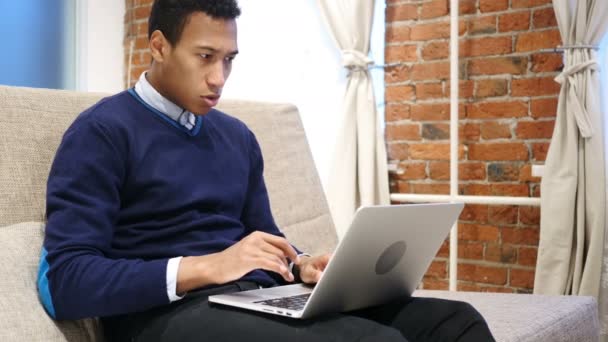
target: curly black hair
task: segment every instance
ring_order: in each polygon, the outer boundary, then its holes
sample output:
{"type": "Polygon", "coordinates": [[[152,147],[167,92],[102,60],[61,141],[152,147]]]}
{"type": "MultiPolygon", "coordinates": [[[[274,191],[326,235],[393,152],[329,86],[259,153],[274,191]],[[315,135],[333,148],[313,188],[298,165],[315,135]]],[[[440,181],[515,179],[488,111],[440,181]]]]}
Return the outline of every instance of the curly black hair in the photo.
{"type": "Polygon", "coordinates": [[[155,0],[152,7],[148,23],[148,37],[150,38],[152,34],[155,30],[160,30],[169,42],[173,46],[178,42],[188,19],[191,14],[198,11],[203,12],[213,18],[226,19],[235,19],[240,15],[241,11],[236,0],[155,0]]]}

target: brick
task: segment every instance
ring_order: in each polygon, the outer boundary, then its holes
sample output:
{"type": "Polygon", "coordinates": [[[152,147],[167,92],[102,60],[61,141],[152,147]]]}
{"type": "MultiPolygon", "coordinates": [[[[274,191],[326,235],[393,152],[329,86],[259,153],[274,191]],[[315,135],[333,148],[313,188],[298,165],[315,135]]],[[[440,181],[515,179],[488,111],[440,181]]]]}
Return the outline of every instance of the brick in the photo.
{"type": "Polygon", "coordinates": [[[536,54],[532,55],[531,64],[531,71],[536,73],[543,72],[557,72],[563,70],[563,57],[558,53],[543,53],[541,54],[536,54]]]}
{"type": "Polygon", "coordinates": [[[421,287],[422,289],[433,290],[447,290],[449,285],[447,280],[435,279],[430,279],[424,278],[422,282],[421,287]]]}
{"type": "Polygon", "coordinates": [[[416,100],[423,100],[437,98],[441,98],[445,96],[442,83],[420,83],[416,84],[415,88],[416,94],[416,100]]]}
{"type": "Polygon", "coordinates": [[[149,47],[149,41],[147,37],[137,37],[135,41],[134,48],[135,50],[139,50],[148,49],[149,47]]]}
{"type": "Polygon", "coordinates": [[[490,12],[503,11],[508,9],[509,4],[509,0],[480,0],[479,3],[479,8],[481,12],[490,12]]]}
{"type": "Polygon", "coordinates": [[[528,197],[530,190],[527,184],[505,184],[498,183],[494,184],[490,185],[491,196],[502,196],[523,197],[528,197]]]}
{"type": "Polygon", "coordinates": [[[538,246],[539,240],[539,228],[524,228],[502,227],[501,230],[501,235],[502,243],[506,243],[519,245],[538,246]]]}
{"type": "Polygon", "coordinates": [[[482,291],[482,287],[473,283],[458,282],[457,285],[457,291],[468,292],[480,292],[482,291]]]}
{"type": "Polygon", "coordinates": [[[446,278],[447,276],[447,265],[446,261],[438,261],[436,260],[431,262],[431,264],[428,269],[426,275],[431,277],[442,278],[446,278]]]}
{"type": "Polygon", "coordinates": [[[520,216],[519,221],[521,224],[528,225],[534,225],[538,226],[540,223],[540,207],[532,206],[521,206],[520,209],[520,216]]]}
{"type": "Polygon", "coordinates": [[[484,140],[499,139],[506,139],[511,138],[511,129],[509,124],[501,123],[494,121],[489,121],[485,122],[482,122],[480,126],[481,136],[484,140]]]}
{"type": "Polygon", "coordinates": [[[151,8],[146,6],[147,7],[137,7],[133,9],[134,13],[134,19],[137,20],[144,19],[148,19],[149,16],[151,11],[151,8]]]}
{"type": "Polygon", "coordinates": [[[529,289],[533,289],[535,273],[534,270],[515,269],[511,269],[510,274],[510,285],[514,287],[520,287],[529,289]]]}
{"type": "Polygon", "coordinates": [[[390,124],[386,126],[386,133],[385,131],[387,141],[408,140],[420,140],[420,126],[416,123],[411,124],[390,124]]]}
{"type": "MultiPolygon", "coordinates": [[[[485,165],[482,163],[468,163],[459,163],[458,168],[458,172],[459,180],[483,180],[486,178],[485,165]]],[[[450,180],[450,169],[449,162],[433,162],[429,164],[430,175],[431,179],[436,180],[450,180]]]]}
{"type": "Polygon", "coordinates": [[[459,130],[459,139],[468,142],[475,141],[479,141],[481,133],[480,124],[474,123],[465,123],[460,125],[459,130]]]}
{"type": "Polygon", "coordinates": [[[483,260],[484,245],[483,243],[471,241],[460,241],[458,248],[458,258],[460,259],[479,260],[483,260]]]}
{"type": "Polygon", "coordinates": [[[521,52],[536,51],[545,48],[553,48],[561,44],[561,39],[558,29],[553,30],[537,31],[522,33],[517,36],[516,39],[515,52],[521,52]]]}
{"type": "Polygon", "coordinates": [[[522,12],[508,13],[498,16],[498,28],[499,32],[524,31],[529,29],[530,25],[530,11],[524,11],[522,12]]]}
{"type": "Polygon", "coordinates": [[[518,221],[518,207],[513,205],[496,205],[494,206],[490,206],[488,216],[489,217],[488,221],[493,224],[516,224],[518,221]]]}
{"type": "Polygon", "coordinates": [[[522,182],[540,182],[540,177],[533,177],[531,173],[532,168],[530,164],[526,164],[520,167],[520,177],[519,181],[522,182]]]}
{"type": "Polygon", "coordinates": [[[429,121],[433,120],[449,120],[450,116],[450,103],[444,103],[442,104],[415,104],[411,106],[411,118],[418,121],[425,120],[429,121]]]}
{"type": "MultiPolygon", "coordinates": [[[[442,39],[440,38],[448,39],[450,36],[450,26],[449,21],[444,21],[440,22],[423,24],[417,24],[411,28],[410,39],[414,41],[425,41],[435,39],[442,39]]],[[[387,39],[387,41],[393,41],[388,39],[387,39]]]]}
{"type": "Polygon", "coordinates": [[[488,166],[488,181],[493,182],[498,182],[517,181],[519,178],[519,173],[520,169],[518,165],[514,163],[489,163],[488,166]]]}
{"type": "Polygon", "coordinates": [[[553,77],[539,77],[535,78],[517,79],[512,80],[511,85],[511,94],[513,97],[522,96],[531,96],[554,95],[559,93],[560,89],[560,85],[555,81],[553,77]]]}
{"type": "Polygon", "coordinates": [[[404,120],[410,118],[410,105],[404,104],[387,104],[385,108],[385,120],[388,122],[404,120]]]}
{"type": "Polygon", "coordinates": [[[548,117],[555,117],[557,112],[558,100],[557,98],[549,98],[545,99],[535,99],[531,100],[530,105],[530,112],[531,116],[535,118],[548,117]]]}
{"type": "Polygon", "coordinates": [[[486,266],[470,264],[458,263],[458,279],[461,280],[477,282],[489,284],[501,285],[505,285],[507,280],[507,268],[486,266]]]}
{"type": "Polygon", "coordinates": [[[410,147],[410,155],[412,159],[423,160],[449,160],[450,145],[445,143],[434,143],[432,144],[412,144],[410,147]]]}
{"type": "Polygon", "coordinates": [[[487,223],[488,217],[488,205],[482,204],[466,204],[459,218],[460,221],[473,221],[479,223],[487,223]]]}
{"type": "Polygon", "coordinates": [[[467,117],[475,119],[487,119],[510,118],[527,116],[528,112],[528,103],[523,101],[509,101],[505,102],[501,101],[502,102],[491,102],[472,104],[467,107],[467,117]]]}
{"type": "Polygon", "coordinates": [[[414,97],[414,87],[409,85],[402,85],[400,86],[387,86],[385,89],[385,98],[386,102],[390,102],[405,101],[412,100],[414,97]]]}
{"type": "Polygon", "coordinates": [[[440,257],[447,258],[449,257],[449,238],[446,238],[440,247],[436,257],[440,257]]]}
{"type": "Polygon", "coordinates": [[[546,160],[546,156],[549,148],[549,143],[533,143],[531,146],[532,152],[532,156],[533,160],[538,161],[544,161],[546,160]]]}
{"type": "Polygon", "coordinates": [[[387,23],[398,21],[409,20],[414,20],[418,18],[418,4],[409,4],[399,4],[387,6],[385,14],[387,23]]]}
{"type": "Polygon", "coordinates": [[[528,64],[528,57],[499,57],[497,58],[489,58],[473,59],[468,62],[468,74],[472,76],[479,75],[490,75],[505,74],[520,75],[526,72],[528,64]]]}
{"type": "Polygon", "coordinates": [[[540,184],[529,184],[530,187],[531,197],[535,197],[540,198],[540,184]]]}
{"type": "Polygon", "coordinates": [[[508,83],[506,79],[488,79],[484,80],[479,80],[475,82],[475,98],[495,97],[507,95],[508,91],[508,83]]]}
{"type": "Polygon", "coordinates": [[[496,26],[497,18],[493,14],[489,16],[478,17],[474,17],[468,20],[468,31],[470,35],[483,34],[489,34],[496,33],[497,29],[497,24],[496,26]]]}
{"type": "Polygon", "coordinates": [[[512,53],[512,39],[509,35],[505,37],[484,37],[480,38],[466,39],[460,42],[460,48],[459,53],[460,57],[474,57],[478,56],[501,55],[512,53]]]}
{"type": "Polygon", "coordinates": [[[429,165],[429,175],[430,179],[435,180],[449,180],[450,178],[450,171],[449,162],[430,162],[429,165]]]}
{"type": "Polygon", "coordinates": [[[409,25],[398,25],[392,24],[394,25],[387,25],[385,31],[385,41],[393,43],[409,41],[411,38],[411,30],[409,25]]]}
{"type": "Polygon", "coordinates": [[[400,181],[396,183],[396,190],[393,190],[397,193],[411,193],[411,187],[409,182],[404,181],[400,181]]]}
{"type": "Polygon", "coordinates": [[[517,138],[522,139],[550,139],[552,135],[555,123],[555,120],[548,120],[546,121],[522,121],[518,122],[516,129],[516,134],[517,138]]]}
{"type": "Polygon", "coordinates": [[[407,161],[409,162],[404,162],[399,164],[399,171],[395,178],[401,180],[409,180],[426,179],[426,163],[421,163],[411,162],[407,161]]]}
{"type": "Polygon", "coordinates": [[[519,248],[518,259],[518,264],[525,266],[534,266],[536,265],[538,249],[535,247],[521,247],[519,248]]]}
{"type": "Polygon", "coordinates": [[[416,64],[412,67],[412,71],[411,76],[412,80],[431,80],[448,79],[450,74],[449,62],[431,62],[429,63],[424,63],[416,64]]]}
{"type": "Polygon", "coordinates": [[[427,175],[426,172],[426,163],[420,162],[413,162],[407,161],[409,162],[403,162],[398,164],[399,172],[395,177],[400,180],[414,180],[425,179],[427,175]]]}
{"type": "Polygon", "coordinates": [[[421,53],[422,58],[425,60],[430,60],[445,59],[449,57],[449,42],[445,41],[433,41],[423,46],[421,53]]]}
{"type": "MultiPolygon", "coordinates": [[[[460,80],[459,83],[459,98],[462,99],[467,99],[473,97],[475,83],[471,80],[460,80]]],[[[446,90],[445,92],[446,96],[449,96],[451,89],[449,82],[446,82],[446,90]]]]}
{"type": "Polygon", "coordinates": [[[444,140],[449,139],[450,135],[450,128],[448,124],[432,123],[427,123],[422,125],[422,138],[430,140],[444,140]]]}
{"type": "Polygon", "coordinates": [[[551,3],[553,1],[551,0],[512,0],[512,2],[511,6],[513,9],[522,8],[527,8],[536,7],[551,3]]]}
{"type": "Polygon", "coordinates": [[[387,150],[388,158],[394,160],[404,160],[408,159],[409,154],[408,153],[409,148],[408,144],[402,143],[390,143],[388,144],[387,145],[388,149],[387,150]]]}
{"type": "Polygon", "coordinates": [[[434,183],[436,184],[421,183],[423,184],[411,184],[411,192],[417,194],[436,194],[445,195],[449,194],[450,190],[449,184],[440,184],[434,183]]]}
{"type": "Polygon", "coordinates": [[[461,191],[461,194],[465,195],[478,196],[487,196],[491,195],[491,192],[490,185],[486,184],[465,184],[464,187],[463,191],[461,191]]]}
{"type": "Polygon", "coordinates": [[[536,29],[540,28],[555,27],[557,26],[557,22],[554,10],[552,7],[547,7],[549,8],[538,9],[534,11],[533,18],[533,27],[536,29]]]}
{"type": "Polygon", "coordinates": [[[386,63],[403,62],[414,62],[418,60],[417,49],[418,49],[416,45],[390,45],[385,47],[385,57],[386,63]]]}
{"type": "Polygon", "coordinates": [[[392,85],[395,83],[407,82],[410,78],[410,68],[402,65],[397,65],[399,66],[387,67],[385,70],[385,83],[387,86],[392,85]]]}
{"type": "Polygon", "coordinates": [[[510,245],[492,244],[487,244],[484,255],[484,259],[488,261],[504,263],[515,263],[517,259],[517,250],[514,246],[510,245]]]}
{"type": "Polygon", "coordinates": [[[477,12],[477,0],[460,0],[459,3],[459,14],[462,15],[469,14],[473,14],[477,12]]]}
{"type": "Polygon", "coordinates": [[[459,163],[459,179],[464,181],[479,180],[486,180],[486,171],[484,163],[470,162],[464,163],[459,163]]]}
{"type": "Polygon", "coordinates": [[[439,17],[444,16],[448,14],[448,0],[434,0],[429,2],[423,3],[421,7],[420,18],[423,19],[427,19],[439,17]]]}
{"type": "Polygon", "coordinates": [[[500,234],[499,228],[489,225],[470,224],[466,223],[459,223],[458,236],[459,240],[479,241],[488,242],[498,242],[500,234]]]}

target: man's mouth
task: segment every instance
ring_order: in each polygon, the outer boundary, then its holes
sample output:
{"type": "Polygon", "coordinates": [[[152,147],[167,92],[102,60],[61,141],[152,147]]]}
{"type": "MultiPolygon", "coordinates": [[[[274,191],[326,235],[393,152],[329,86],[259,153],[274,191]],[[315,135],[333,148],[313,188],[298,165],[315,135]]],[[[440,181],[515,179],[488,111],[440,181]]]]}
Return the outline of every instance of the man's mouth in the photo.
{"type": "Polygon", "coordinates": [[[218,103],[220,96],[218,95],[209,95],[207,96],[201,96],[201,98],[205,103],[208,107],[214,107],[218,103]]]}

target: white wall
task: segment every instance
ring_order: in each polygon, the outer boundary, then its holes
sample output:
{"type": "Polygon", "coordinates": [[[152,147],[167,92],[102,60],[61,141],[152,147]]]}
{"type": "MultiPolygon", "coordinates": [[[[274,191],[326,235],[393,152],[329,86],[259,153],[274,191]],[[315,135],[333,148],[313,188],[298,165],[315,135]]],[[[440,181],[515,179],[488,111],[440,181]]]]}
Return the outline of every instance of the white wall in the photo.
{"type": "MultiPolygon", "coordinates": [[[[224,89],[223,97],[264,101],[293,103],[298,107],[321,181],[325,185],[329,175],[329,169],[333,155],[343,97],[346,84],[346,72],[342,66],[340,53],[321,18],[316,0],[240,0],[242,13],[238,20],[238,33],[239,55],[236,59],[231,76],[224,89]]],[[[373,54],[377,64],[382,64],[384,45],[384,1],[379,0],[377,14],[381,19],[377,20],[374,34],[376,41],[372,44],[380,54],[373,54]]],[[[380,74],[382,93],[376,98],[383,101],[383,71],[373,72],[380,74]]]]}
{"type": "Polygon", "coordinates": [[[82,91],[115,93],[125,89],[124,74],[124,50],[123,45],[125,4],[125,0],[74,0],[76,20],[75,28],[76,50],[75,62],[76,72],[76,89],[82,91]]]}

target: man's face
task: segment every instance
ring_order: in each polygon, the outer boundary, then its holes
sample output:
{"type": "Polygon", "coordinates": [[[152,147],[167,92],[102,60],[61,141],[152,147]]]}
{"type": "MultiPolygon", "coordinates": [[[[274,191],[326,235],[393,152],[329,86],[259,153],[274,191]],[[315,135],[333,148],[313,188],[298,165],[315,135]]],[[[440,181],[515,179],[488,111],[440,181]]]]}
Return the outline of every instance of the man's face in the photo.
{"type": "Polygon", "coordinates": [[[202,12],[194,12],[188,19],[180,38],[176,44],[172,46],[166,42],[162,60],[157,66],[162,70],[156,82],[160,92],[171,101],[193,113],[199,115],[206,114],[212,107],[216,105],[225,83],[231,71],[233,59],[237,53],[237,30],[235,20],[215,19],[202,12]]]}

